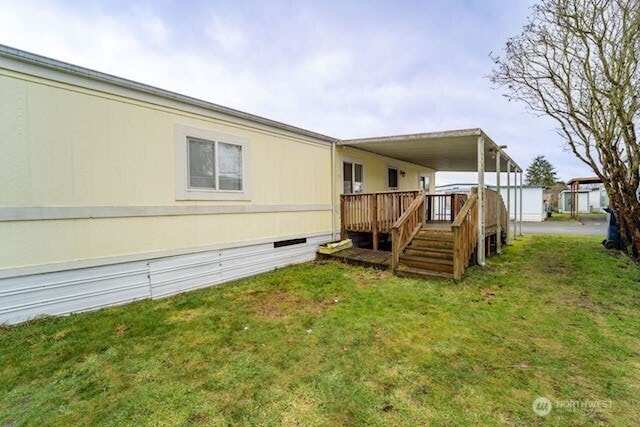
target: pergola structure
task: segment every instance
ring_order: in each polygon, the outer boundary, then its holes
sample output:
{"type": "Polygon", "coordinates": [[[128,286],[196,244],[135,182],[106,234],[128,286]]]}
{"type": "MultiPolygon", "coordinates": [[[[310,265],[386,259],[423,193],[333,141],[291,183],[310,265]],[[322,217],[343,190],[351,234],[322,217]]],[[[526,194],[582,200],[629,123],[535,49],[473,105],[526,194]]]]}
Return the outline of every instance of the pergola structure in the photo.
{"type": "MultiPolygon", "coordinates": [[[[346,140],[341,141],[338,145],[348,146],[409,162],[444,172],[478,172],[478,188],[485,188],[485,172],[496,172],[496,183],[498,194],[500,194],[502,173],[506,173],[507,195],[506,205],[508,222],[510,217],[511,203],[511,188],[515,187],[513,234],[514,239],[522,235],[522,187],[523,183],[522,168],[505,152],[506,146],[497,144],[479,128],[471,129],[392,136],[346,140]],[[510,181],[513,172],[513,187],[510,181]]],[[[483,266],[485,262],[485,246],[479,242],[485,242],[485,224],[484,211],[485,199],[483,191],[478,191],[478,238],[477,263],[483,266]]],[[[508,227],[510,224],[501,224],[498,220],[497,231],[499,237],[503,227],[508,227]]],[[[500,241],[498,237],[496,251],[501,252],[500,241]]],[[[511,236],[507,233],[507,244],[511,236]]]]}
{"type": "Polygon", "coordinates": [[[567,184],[570,190],[571,204],[570,209],[570,215],[577,220],[579,220],[579,206],[578,202],[579,192],[579,186],[583,184],[598,184],[603,182],[599,177],[583,177],[581,178],[574,178],[568,181],[567,184]]]}

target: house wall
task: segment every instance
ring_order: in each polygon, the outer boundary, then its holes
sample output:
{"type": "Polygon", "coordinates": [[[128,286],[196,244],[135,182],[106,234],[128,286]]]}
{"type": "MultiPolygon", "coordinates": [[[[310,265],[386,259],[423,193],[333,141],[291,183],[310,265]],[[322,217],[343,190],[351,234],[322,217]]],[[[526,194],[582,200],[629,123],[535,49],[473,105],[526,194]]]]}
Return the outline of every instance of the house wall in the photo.
{"type": "Polygon", "coordinates": [[[423,175],[429,177],[430,187],[431,194],[435,191],[435,171],[429,168],[388,157],[372,153],[351,147],[343,146],[338,146],[336,154],[336,190],[338,195],[343,192],[343,170],[342,165],[344,161],[359,163],[364,166],[364,192],[375,192],[388,191],[387,182],[387,168],[392,167],[403,171],[406,173],[404,177],[399,174],[399,190],[414,190],[419,188],[420,178],[423,175]]]}
{"type": "MultiPolygon", "coordinates": [[[[223,270],[257,249],[261,254],[261,269],[247,268],[228,277],[237,277],[291,262],[313,259],[318,242],[331,239],[331,143],[241,121],[157,97],[141,95],[95,83],[88,78],[58,74],[0,58],[0,142],[3,154],[0,158],[0,321],[15,322],[34,315],[63,313],[114,304],[152,295],[149,269],[159,258],[178,265],[191,262],[188,257],[198,253],[209,254],[223,270]],[[249,141],[244,176],[250,186],[250,199],[230,201],[176,201],[175,126],[185,126],[232,135],[249,141]],[[134,264],[136,292],[124,290],[104,304],[87,294],[110,290],[104,271],[107,265],[108,277],[128,271],[134,264]],[[284,260],[272,242],[295,237],[307,237],[311,243],[288,247],[284,260]],[[35,292],[56,285],[57,308],[47,309],[35,292]]],[[[184,289],[220,282],[184,266],[167,281],[175,294],[186,277],[201,275],[184,289]]]]}
{"type": "Polygon", "coordinates": [[[424,175],[429,178],[429,193],[435,193],[435,170],[403,161],[350,147],[338,145],[336,149],[335,164],[335,223],[338,230],[340,226],[340,196],[343,192],[343,161],[362,164],[364,168],[364,193],[388,191],[388,182],[387,167],[394,167],[406,173],[403,178],[399,173],[398,182],[398,190],[415,190],[419,188],[420,177],[424,175]]]}

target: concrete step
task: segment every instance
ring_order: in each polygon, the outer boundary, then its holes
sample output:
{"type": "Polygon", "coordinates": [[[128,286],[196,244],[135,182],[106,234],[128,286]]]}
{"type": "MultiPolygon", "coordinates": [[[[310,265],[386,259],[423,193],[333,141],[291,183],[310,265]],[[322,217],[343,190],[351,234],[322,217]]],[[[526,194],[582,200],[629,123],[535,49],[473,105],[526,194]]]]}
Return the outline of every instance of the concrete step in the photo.
{"type": "Polygon", "coordinates": [[[429,258],[443,259],[448,260],[453,260],[453,249],[445,249],[417,247],[408,246],[404,251],[404,255],[414,256],[418,257],[429,258]]]}
{"type": "Polygon", "coordinates": [[[408,267],[401,264],[396,271],[396,275],[400,277],[416,278],[421,279],[431,279],[435,278],[444,279],[453,279],[453,274],[445,272],[429,271],[408,267]]]}
{"type": "Polygon", "coordinates": [[[453,261],[449,260],[432,258],[428,258],[404,255],[401,255],[399,260],[401,264],[414,268],[433,271],[452,273],[453,271],[453,261]]]}

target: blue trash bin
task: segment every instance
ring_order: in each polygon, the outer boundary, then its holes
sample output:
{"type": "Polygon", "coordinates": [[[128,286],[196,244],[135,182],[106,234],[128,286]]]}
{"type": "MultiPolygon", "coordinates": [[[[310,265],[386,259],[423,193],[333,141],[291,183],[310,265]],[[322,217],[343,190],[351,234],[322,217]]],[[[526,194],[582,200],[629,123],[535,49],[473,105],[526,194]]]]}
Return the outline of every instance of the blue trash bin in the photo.
{"type": "Polygon", "coordinates": [[[607,219],[608,225],[606,238],[603,240],[602,244],[608,249],[613,249],[626,250],[626,246],[620,234],[620,231],[614,214],[611,208],[604,208],[605,212],[607,212],[607,219]]]}

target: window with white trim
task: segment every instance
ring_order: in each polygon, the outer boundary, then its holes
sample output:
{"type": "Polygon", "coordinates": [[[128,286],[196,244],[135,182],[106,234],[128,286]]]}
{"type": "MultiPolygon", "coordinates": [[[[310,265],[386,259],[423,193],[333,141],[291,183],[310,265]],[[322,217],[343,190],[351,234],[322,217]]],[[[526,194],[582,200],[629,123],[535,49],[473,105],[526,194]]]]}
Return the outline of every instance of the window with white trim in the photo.
{"type": "Polygon", "coordinates": [[[343,164],[343,193],[346,194],[355,193],[359,193],[364,191],[364,166],[361,164],[350,162],[345,161],[343,164]]]}
{"type": "Polygon", "coordinates": [[[243,165],[242,146],[218,141],[211,141],[198,138],[188,137],[188,185],[190,189],[220,190],[227,191],[243,191],[243,165]]]}
{"type": "Polygon", "coordinates": [[[248,150],[248,141],[244,139],[230,135],[225,135],[212,131],[176,125],[176,200],[250,200],[246,170],[248,150]]]}

